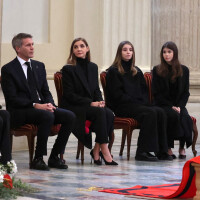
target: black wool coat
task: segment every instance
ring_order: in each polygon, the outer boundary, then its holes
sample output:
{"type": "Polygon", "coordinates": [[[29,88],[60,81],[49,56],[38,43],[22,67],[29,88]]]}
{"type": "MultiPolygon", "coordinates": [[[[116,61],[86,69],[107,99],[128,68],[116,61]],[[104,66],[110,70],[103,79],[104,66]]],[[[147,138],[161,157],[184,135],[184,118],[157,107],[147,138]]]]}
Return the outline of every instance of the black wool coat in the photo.
{"type": "Polygon", "coordinates": [[[87,80],[85,75],[79,64],[75,66],[71,65],[67,65],[62,68],[62,74],[63,92],[63,96],[61,102],[61,107],[68,109],[74,112],[76,116],[76,121],[75,126],[73,132],[76,137],[88,148],[92,149],[92,141],[91,134],[85,134],[86,109],[90,106],[91,102],[97,101],[101,101],[103,100],[99,86],[98,79],[98,68],[96,64],[91,62],[89,62],[87,66],[88,72],[88,80],[87,80]]]}

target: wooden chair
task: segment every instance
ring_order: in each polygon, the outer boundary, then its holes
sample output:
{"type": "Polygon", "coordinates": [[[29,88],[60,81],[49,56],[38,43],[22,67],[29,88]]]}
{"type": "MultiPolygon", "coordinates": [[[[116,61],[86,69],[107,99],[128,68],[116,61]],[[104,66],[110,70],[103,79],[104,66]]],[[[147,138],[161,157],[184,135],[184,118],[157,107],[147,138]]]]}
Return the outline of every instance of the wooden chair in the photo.
{"type": "MultiPolygon", "coordinates": [[[[114,129],[122,129],[122,135],[121,146],[119,155],[122,156],[125,143],[127,137],[127,160],[131,159],[130,158],[130,149],[131,145],[132,133],[134,129],[139,129],[139,123],[135,120],[132,118],[123,118],[115,116],[114,123],[114,129]]],[[[104,97],[106,103],[106,91],[105,93],[106,85],[106,72],[104,71],[100,74],[100,78],[104,94],[104,97]]]]}
{"type": "MultiPolygon", "coordinates": [[[[58,102],[58,105],[60,108],[62,96],[63,95],[62,80],[62,73],[60,72],[56,72],[54,75],[54,81],[56,89],[58,102]]],[[[78,140],[77,152],[76,159],[79,159],[80,152],[81,154],[81,162],[83,165],[84,161],[84,145],[79,141],[78,140]]]]}
{"type": "MultiPolygon", "coordinates": [[[[192,147],[192,151],[195,158],[197,154],[197,152],[195,148],[196,143],[198,136],[198,131],[196,123],[196,117],[195,119],[192,115],[191,117],[193,121],[193,138],[192,147]]],[[[149,101],[152,102],[153,98],[151,87],[152,81],[152,74],[149,72],[145,72],[144,75],[148,88],[149,92],[149,101]]]]}
{"type": "MultiPolygon", "coordinates": [[[[30,124],[26,124],[18,128],[12,129],[10,131],[11,145],[11,149],[12,151],[13,135],[17,137],[21,136],[25,136],[27,137],[29,153],[29,165],[31,168],[31,164],[33,159],[35,143],[35,138],[37,135],[37,133],[38,129],[36,125],[30,124]]],[[[58,134],[61,125],[59,124],[52,126],[50,136],[54,136],[58,134]]],[[[61,154],[61,158],[63,158],[62,156],[61,154]]]]}

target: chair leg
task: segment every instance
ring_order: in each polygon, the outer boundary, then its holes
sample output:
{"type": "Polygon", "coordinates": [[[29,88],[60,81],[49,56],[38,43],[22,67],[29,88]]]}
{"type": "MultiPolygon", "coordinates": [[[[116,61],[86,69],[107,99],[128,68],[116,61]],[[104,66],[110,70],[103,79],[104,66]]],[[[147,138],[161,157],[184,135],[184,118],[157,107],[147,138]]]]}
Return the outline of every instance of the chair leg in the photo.
{"type": "Polygon", "coordinates": [[[81,150],[81,163],[83,166],[84,162],[84,146],[81,142],[81,148],[80,146],[81,150]]]}
{"type": "Polygon", "coordinates": [[[113,131],[110,138],[109,139],[109,143],[108,147],[111,154],[111,151],[114,141],[115,138],[114,131],[113,131]]]}
{"type": "Polygon", "coordinates": [[[124,147],[126,139],[127,132],[126,134],[126,132],[123,128],[122,132],[122,136],[121,145],[119,156],[122,156],[123,154],[124,147]]]}
{"type": "Polygon", "coordinates": [[[34,147],[34,143],[35,135],[34,137],[31,133],[30,135],[27,135],[28,144],[29,152],[29,165],[31,169],[32,159],[33,161],[34,147]]]}
{"type": "Polygon", "coordinates": [[[192,149],[194,157],[196,157],[197,153],[196,149],[195,148],[196,143],[198,136],[198,131],[196,123],[193,121],[193,131],[194,137],[193,135],[192,149]]]}
{"type": "Polygon", "coordinates": [[[80,141],[78,141],[77,152],[76,159],[79,159],[79,157],[81,150],[81,145],[82,145],[80,141]]]}
{"type": "Polygon", "coordinates": [[[127,134],[127,160],[131,159],[130,158],[130,151],[131,143],[132,135],[132,131],[128,131],[127,134]]]}

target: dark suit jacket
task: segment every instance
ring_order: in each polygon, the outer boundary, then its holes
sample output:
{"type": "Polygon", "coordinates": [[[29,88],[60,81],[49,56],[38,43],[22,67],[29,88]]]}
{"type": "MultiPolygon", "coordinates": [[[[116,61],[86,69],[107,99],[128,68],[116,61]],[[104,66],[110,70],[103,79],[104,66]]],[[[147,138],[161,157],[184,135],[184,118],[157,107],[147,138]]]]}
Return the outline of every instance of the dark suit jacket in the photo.
{"type": "Polygon", "coordinates": [[[175,105],[172,104],[172,100],[170,97],[169,78],[169,77],[164,78],[160,76],[156,73],[156,67],[153,68],[152,88],[155,104],[159,106],[168,106],[170,107],[175,106],[183,108],[186,106],[188,99],[190,95],[189,90],[189,70],[186,66],[182,65],[181,65],[183,72],[183,76],[177,78],[178,85],[176,99],[173,101],[175,101],[175,105]]]}
{"type": "MultiPolygon", "coordinates": [[[[14,127],[20,124],[24,121],[25,115],[20,114],[17,112],[21,113],[22,109],[33,108],[33,103],[31,99],[30,91],[28,85],[24,72],[20,63],[16,57],[15,59],[10,62],[2,67],[1,72],[1,83],[3,92],[5,97],[6,107],[9,112],[10,112],[11,116],[11,122],[14,127]]],[[[31,60],[31,64],[34,76],[35,76],[37,86],[37,90],[41,99],[42,104],[43,103],[51,103],[55,105],[47,83],[45,67],[43,63],[33,60],[31,60]]]]}
{"type": "Polygon", "coordinates": [[[98,69],[97,65],[92,62],[88,63],[88,82],[81,68],[78,64],[76,66],[68,65],[64,66],[62,69],[63,96],[61,103],[61,107],[66,108],[74,112],[75,113],[77,118],[74,130],[73,132],[75,135],[86,147],[91,148],[92,146],[92,142],[91,137],[85,134],[86,109],[90,106],[91,102],[96,101],[101,101],[102,99],[101,90],[100,92],[98,81],[98,69]]]}

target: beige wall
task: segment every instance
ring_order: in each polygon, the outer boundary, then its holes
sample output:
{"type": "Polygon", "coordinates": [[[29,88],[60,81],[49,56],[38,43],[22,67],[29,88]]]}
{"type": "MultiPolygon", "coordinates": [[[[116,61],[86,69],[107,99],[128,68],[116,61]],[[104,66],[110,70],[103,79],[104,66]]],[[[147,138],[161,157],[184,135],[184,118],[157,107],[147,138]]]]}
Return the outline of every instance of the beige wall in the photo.
{"type": "Polygon", "coordinates": [[[151,11],[152,9],[152,32],[151,39],[152,43],[151,50],[151,66],[158,64],[160,59],[159,55],[161,47],[166,41],[173,41],[177,44],[179,51],[179,56],[181,63],[189,67],[190,71],[190,91],[191,95],[189,101],[192,102],[200,102],[200,11],[200,0],[152,0],[151,11]]]}
{"type": "MultiPolygon", "coordinates": [[[[49,0],[49,6],[50,4],[49,11],[49,35],[46,37],[49,37],[49,43],[39,43],[41,44],[35,42],[35,59],[42,61],[45,63],[47,69],[48,77],[52,78],[53,73],[61,68],[65,64],[66,60],[69,50],[69,46],[73,37],[73,19],[74,1],[72,0],[61,1],[53,0],[49,0]]],[[[10,43],[3,43],[1,46],[1,66],[8,62],[16,56],[14,51],[12,48],[10,43]]],[[[27,31],[29,34],[29,30],[27,27],[27,31]]],[[[35,27],[38,28],[40,27],[35,27]]]]}
{"type": "MultiPolygon", "coordinates": [[[[190,101],[195,102],[200,102],[200,61],[199,57],[200,47],[200,17],[199,10],[200,0],[114,0],[42,0],[48,3],[48,19],[42,19],[44,23],[48,23],[47,40],[43,41],[35,41],[35,59],[44,62],[46,67],[49,85],[56,101],[56,93],[53,81],[53,74],[60,69],[66,62],[72,40],[76,37],[85,37],[89,44],[91,50],[92,60],[99,65],[99,72],[110,66],[115,56],[117,47],[120,42],[124,40],[129,40],[134,44],[136,55],[136,65],[140,67],[143,71],[149,71],[153,66],[159,62],[159,54],[161,46],[166,40],[172,40],[176,42],[179,48],[181,61],[189,67],[191,72],[191,96],[190,101]]],[[[0,55],[0,64],[1,66],[13,59],[16,55],[9,42],[2,42],[1,41],[0,55]]],[[[6,12],[12,12],[12,9],[5,11],[2,3],[9,0],[0,0],[0,39],[2,31],[1,26],[1,22],[2,14],[1,9],[6,12]]],[[[26,26],[23,32],[32,33],[30,27],[26,26]]],[[[31,19],[37,18],[42,15],[37,15],[34,11],[31,19]]],[[[17,0],[24,2],[24,10],[28,5],[28,1],[22,0],[17,0]]],[[[4,101],[2,93],[0,93],[0,102],[4,101]]],[[[16,142],[16,149],[18,149],[20,142],[16,142]]],[[[9,24],[11,27],[14,20],[11,19],[9,24]]],[[[41,28],[34,24],[36,30],[41,28]]],[[[30,0],[33,3],[38,1],[30,0]]],[[[13,29],[13,34],[16,32],[13,29]]]]}

